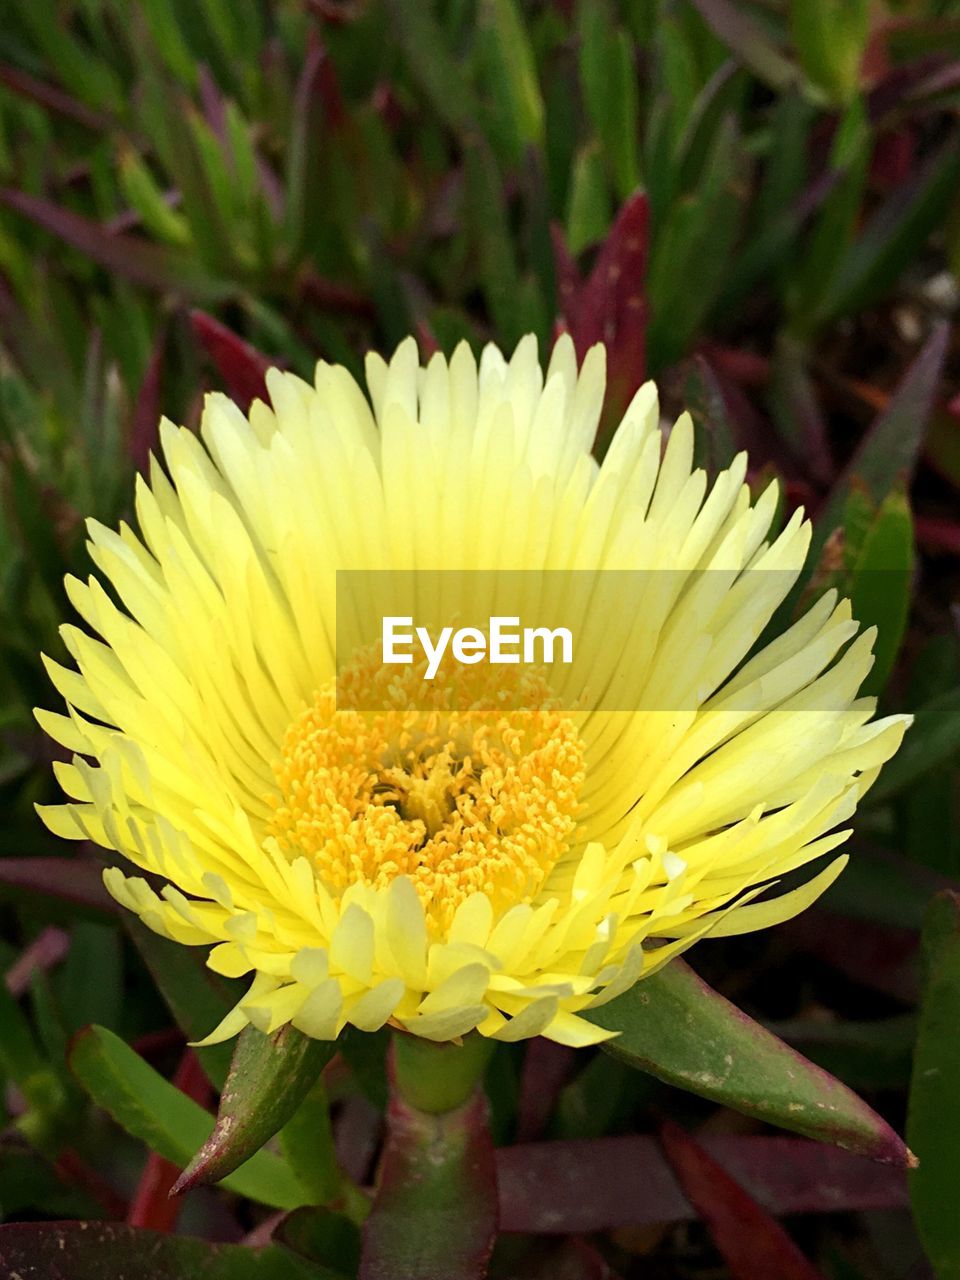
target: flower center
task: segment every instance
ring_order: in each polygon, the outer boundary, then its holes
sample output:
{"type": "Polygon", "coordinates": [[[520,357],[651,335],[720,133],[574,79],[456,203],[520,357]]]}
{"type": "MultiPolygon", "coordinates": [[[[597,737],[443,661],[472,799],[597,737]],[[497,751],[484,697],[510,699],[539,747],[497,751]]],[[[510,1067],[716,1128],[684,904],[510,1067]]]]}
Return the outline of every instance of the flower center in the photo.
{"type": "Polygon", "coordinates": [[[331,891],[340,893],[356,881],[382,888],[399,874],[411,877],[435,932],[445,929],[460,903],[476,890],[488,894],[496,910],[533,897],[570,844],[576,826],[585,768],[585,747],[572,718],[555,707],[545,680],[537,673],[492,667],[478,696],[477,668],[470,668],[469,686],[452,661],[445,664],[435,685],[423,685],[424,664],[408,666],[382,679],[378,659],[357,659],[346,683],[369,680],[371,711],[343,709],[344,680],[329,683],[289,727],[275,771],[277,783],[270,832],[289,857],[307,856],[331,891]]]}

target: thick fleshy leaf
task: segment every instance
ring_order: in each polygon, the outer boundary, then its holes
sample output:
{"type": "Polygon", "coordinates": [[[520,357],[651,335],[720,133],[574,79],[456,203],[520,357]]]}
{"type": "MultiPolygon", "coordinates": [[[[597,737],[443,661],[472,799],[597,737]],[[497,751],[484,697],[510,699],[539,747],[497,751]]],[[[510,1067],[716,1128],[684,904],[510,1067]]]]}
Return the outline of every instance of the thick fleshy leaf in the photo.
{"type": "Polygon", "coordinates": [[[334,1051],[333,1043],[312,1039],[288,1024],[272,1035],[267,1035],[250,1025],[238,1036],[228,1076],[221,1096],[215,1128],[172,1189],[175,1195],[195,1186],[220,1181],[260,1150],[291,1118],[312,1088],[334,1051]]]}
{"type": "Polygon", "coordinates": [[[356,1276],[359,1265],[361,1245],[360,1230],[356,1222],[326,1209],[310,1206],[296,1210],[285,1216],[273,1230],[272,1239],[307,1259],[325,1262],[347,1276],[356,1276]]]}
{"type": "Polygon", "coordinates": [[[684,963],[677,959],[612,1002],[586,1014],[592,1022],[621,1034],[603,1046],[606,1050],[662,1080],[762,1120],[888,1163],[907,1165],[913,1162],[907,1147],[887,1123],[848,1088],[783,1043],[705,983],[684,963]]]}
{"type": "MultiPolygon", "coordinates": [[[[544,1234],[588,1233],[693,1219],[695,1212],[680,1189],[656,1139],[647,1135],[519,1144],[496,1151],[501,1229],[506,1232],[544,1234]]],[[[792,1137],[710,1135],[702,1138],[703,1149],[769,1213],[780,1215],[902,1208],[907,1204],[907,1173],[819,1143],[792,1137]]]]}
{"type": "Polygon", "coordinates": [[[319,217],[318,204],[324,185],[321,163],[322,143],[326,133],[338,124],[342,115],[342,105],[335,71],[326,50],[311,32],[294,98],[285,197],[285,238],[289,253],[297,254],[319,217]]]}
{"type": "Polygon", "coordinates": [[[576,1051],[538,1036],[530,1041],[525,1053],[518,1098],[516,1129],[516,1141],[529,1141],[538,1137],[544,1130],[563,1086],[573,1073],[577,1060],[576,1051]]]}
{"type": "Polygon", "coordinates": [[[135,236],[111,233],[92,220],[44,199],[13,189],[0,190],[0,202],[66,242],[121,278],[144,286],[213,301],[221,301],[233,291],[231,286],[199,271],[191,259],[179,251],[156,245],[135,236]]]}
{"type": "Polygon", "coordinates": [[[908,1133],[920,1156],[920,1167],[912,1173],[910,1191],[914,1216],[925,1249],[938,1277],[960,1277],[960,1233],[957,1229],[956,1194],[960,1179],[960,1145],[956,1139],[960,1128],[960,1038],[956,1035],[960,1016],[960,895],[946,891],[933,901],[924,927],[923,941],[928,970],[921,1010],[909,1104],[908,1133]]]}
{"type": "Polygon", "coordinates": [[[862,439],[852,459],[835,485],[817,518],[815,536],[807,564],[815,564],[827,536],[841,523],[843,510],[854,483],[860,483],[877,504],[898,483],[905,485],[911,477],[924,441],[925,431],[931,415],[947,349],[948,328],[941,324],[934,331],[908,370],[886,408],[862,439]]]}
{"type": "Polygon", "coordinates": [[[5,858],[0,859],[0,897],[20,895],[57,899],[76,909],[100,915],[112,915],[115,911],[115,905],[103,885],[101,868],[94,862],[80,858],[48,857],[5,858]]]}
{"type": "Polygon", "coordinates": [[[832,484],[836,471],[825,416],[814,381],[807,365],[807,354],[803,345],[789,335],[781,335],[773,362],[773,380],[771,390],[771,408],[779,434],[810,476],[820,485],[832,484]]]}
{"type": "Polygon", "coordinates": [[[465,1104],[451,1111],[429,1114],[415,1109],[395,1094],[388,1113],[388,1132],[373,1210],[364,1227],[359,1280],[476,1280],[485,1276],[497,1229],[497,1189],[494,1151],[487,1121],[487,1103],[478,1090],[465,1104]]]}
{"type": "Polygon", "coordinates": [[[662,1145],[682,1189],[703,1220],[728,1269],[732,1280],[822,1280],[820,1273],[814,1268],[781,1225],[687,1133],[674,1124],[665,1124],[661,1133],[662,1145]]]}
{"type": "Polygon", "coordinates": [[[17,1000],[29,989],[34,975],[43,973],[57,965],[67,956],[71,946],[71,936],[57,926],[47,926],[22,950],[16,960],[6,971],[3,980],[9,993],[17,1000]]]}
{"type": "MultiPolygon", "coordinates": [[[[856,889],[846,885],[838,897],[845,907],[836,910],[817,905],[784,923],[781,932],[789,947],[816,957],[818,962],[836,970],[858,985],[879,992],[906,1005],[914,1004],[919,997],[918,964],[918,942],[915,925],[888,923],[866,918],[865,903],[851,910],[849,902],[856,889]]],[[[902,906],[904,917],[916,910],[918,897],[925,892],[920,884],[903,884],[904,896],[902,906]]],[[[889,885],[905,878],[883,873],[879,876],[863,876],[860,883],[867,882],[867,893],[878,890],[883,880],[889,885]]]]}
{"type": "Polygon", "coordinates": [[[316,1264],[307,1262],[275,1244],[260,1250],[170,1235],[116,1223],[73,1222],[11,1223],[0,1227],[0,1274],[29,1280],[115,1280],[182,1280],[193,1275],[208,1280],[340,1280],[338,1274],[316,1264]]]}
{"type": "Polygon", "coordinates": [[[609,11],[602,3],[579,6],[580,57],[579,68],[585,108],[605,151],[607,163],[620,199],[628,199],[640,183],[638,135],[640,131],[637,78],[634,44],[624,29],[612,23],[609,11]]]}
{"type": "Polygon", "coordinates": [[[799,70],[780,53],[766,35],[746,14],[741,7],[728,0],[693,0],[694,5],[714,32],[741,61],[773,89],[784,90],[800,79],[799,70]]]}
{"type": "MultiPolygon", "coordinates": [[[[89,1027],[75,1038],[69,1057],[69,1067],[96,1103],[111,1115],[120,1126],[166,1158],[183,1168],[211,1134],[214,1118],[152,1068],[121,1039],[102,1027],[89,1027]]],[[[292,1209],[306,1202],[307,1197],[284,1162],[270,1152],[258,1151],[246,1164],[224,1180],[227,1188],[271,1207],[292,1209]]]]}
{"type": "Polygon", "coordinates": [[[291,1169],[308,1193],[312,1204],[355,1213],[359,1221],[367,1213],[369,1205],[363,1193],[341,1172],[334,1140],[330,1115],[330,1104],[325,1083],[322,1076],[280,1131],[280,1148],[291,1169]]]}
{"type": "Polygon", "coordinates": [[[883,501],[865,534],[851,574],[850,594],[854,615],[864,629],[876,624],[878,630],[874,665],[862,690],[867,694],[879,694],[885,686],[901,644],[910,607],[912,573],[914,561],[914,536],[910,505],[905,493],[893,491],[883,501]]]}
{"type": "Polygon", "coordinates": [[[508,164],[517,164],[527,149],[542,146],[544,122],[544,108],[533,54],[526,25],[514,0],[484,0],[477,8],[477,49],[480,75],[486,83],[498,85],[498,91],[484,102],[490,136],[508,164]]]}
{"type": "MultiPolygon", "coordinates": [[[[170,1232],[174,1230],[184,1203],[171,1197],[170,1192],[180,1172],[176,1164],[151,1151],[145,1163],[126,1216],[128,1225],[170,1232]]],[[[200,1105],[206,1105],[210,1096],[210,1085],[193,1050],[187,1049],[184,1053],[172,1080],[173,1085],[200,1105]]]]}
{"type": "Polygon", "coordinates": [[[456,131],[467,129],[478,120],[480,113],[472,88],[466,80],[448,43],[445,32],[433,14],[432,6],[422,4],[410,5],[401,0],[390,0],[389,7],[394,37],[409,68],[411,76],[437,116],[449,127],[456,131]]]}
{"type": "Polygon", "coordinates": [[[0,83],[17,94],[67,118],[74,120],[99,134],[110,127],[108,117],[95,110],[55,85],[39,80],[22,69],[8,63],[1,63],[0,68],[0,83]]]}
{"type": "Polygon", "coordinates": [[[265,378],[266,372],[274,363],[212,316],[196,308],[190,314],[191,323],[196,336],[221,375],[228,392],[245,413],[254,399],[268,400],[265,378]]]}
{"type": "Polygon", "coordinates": [[[825,306],[830,316],[860,311],[892,290],[903,271],[917,256],[932,231],[942,223],[955,193],[960,169],[960,150],[955,133],[939,150],[930,155],[907,182],[899,184],[874,213],[862,235],[848,251],[827,292],[825,306]]]}
{"type": "Polygon", "coordinates": [[[581,360],[595,343],[604,342],[607,348],[607,390],[603,423],[600,428],[601,439],[605,439],[623,413],[645,376],[645,341],[647,308],[644,290],[649,246],[649,202],[645,193],[637,193],[624,203],[602,246],[586,283],[577,289],[575,273],[558,230],[554,234],[563,317],[581,360]]]}

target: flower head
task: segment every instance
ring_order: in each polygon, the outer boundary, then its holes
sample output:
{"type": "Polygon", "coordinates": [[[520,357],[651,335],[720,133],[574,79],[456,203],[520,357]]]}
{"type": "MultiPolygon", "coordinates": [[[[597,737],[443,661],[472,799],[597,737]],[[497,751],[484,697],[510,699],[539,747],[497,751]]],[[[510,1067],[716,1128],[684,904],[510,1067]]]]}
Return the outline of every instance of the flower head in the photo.
{"type": "MultiPolygon", "coordinates": [[[[797,888],[755,901],[764,888],[840,846],[858,801],[902,740],[906,717],[873,720],[874,701],[856,694],[872,663],[872,633],[859,636],[848,605],[829,593],[763,648],[756,643],[799,575],[811,536],[800,512],[775,537],[776,486],[752,502],[742,454],[711,486],[693,463],[693,425],[684,414],[663,441],[654,387],[638,391],[601,466],[590,456],[604,394],[604,350],[595,347],[579,371],[570,339],[555,344],[545,377],[530,337],[508,359],[490,345],[477,366],[467,346],[422,368],[411,339],[389,361],[368,357],[369,402],[346,370],[320,362],[314,386],[274,369],[267,377],[272,407],[255,401],[247,418],[223,395],[208,396],[200,436],[163,422],[163,459],[137,487],[138,532],[90,524],[91,554],[103,579],[67,580],[71,600],[93,633],[68,625],[62,633],[77,669],[47,662],[68,714],[38,713],[42,726],[75,756],[56,770],[69,802],[41,810],[53,832],[116,850],[155,881],[112,868],[104,874],[110,894],[161,935],[209,949],[212,970],[251,978],[248,993],[208,1039],[226,1039],[250,1023],[270,1032],[289,1022],[314,1038],[334,1038],[346,1023],[372,1031],[390,1020],[427,1039],[446,1040],[474,1030],[506,1041],[541,1034],[576,1045],[608,1035],[579,1014],[640,981],[700,937],[748,931],[788,918],[813,900],[843,868],[840,856],[797,888]],[[633,608],[595,586],[569,606],[583,616],[595,702],[565,700],[538,668],[491,674],[458,698],[457,669],[444,666],[435,704],[416,693],[424,673],[414,662],[383,685],[376,709],[351,708],[338,698],[336,570],[628,571],[660,575],[633,608]],[[599,690],[630,689],[630,703],[605,705],[599,690]]],[[[383,672],[361,647],[338,678],[374,689],[383,672]]]]}

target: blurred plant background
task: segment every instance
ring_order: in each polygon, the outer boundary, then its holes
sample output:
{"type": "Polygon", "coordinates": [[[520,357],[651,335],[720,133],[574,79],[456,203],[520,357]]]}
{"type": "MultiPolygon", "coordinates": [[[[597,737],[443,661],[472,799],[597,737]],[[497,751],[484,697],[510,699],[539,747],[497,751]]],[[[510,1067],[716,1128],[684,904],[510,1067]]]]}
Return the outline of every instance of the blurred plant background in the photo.
{"type": "MultiPolygon", "coordinates": [[[[805,1144],[782,1148],[757,1121],[678,1092],[600,1052],[575,1055],[538,1041],[500,1054],[488,1077],[507,1226],[491,1270],[497,1276],[957,1277],[960,1273],[960,910],[960,798],[960,341],[960,3],[950,0],[65,0],[0,3],[0,903],[0,1078],[7,1078],[0,1156],[0,1209],[8,1219],[95,1218],[223,1242],[268,1241],[282,1161],[173,1203],[165,1192],[192,1149],[178,1096],[208,1106],[225,1067],[222,1051],[184,1052],[184,1038],[209,1030],[225,997],[192,954],[143,935],[111,914],[93,852],[59,845],[34,818],[33,802],[53,797],[51,747],[37,731],[31,708],[55,704],[37,654],[60,656],[65,573],[87,574],[83,518],[129,519],[135,470],[145,468],[161,414],[195,425],[205,389],[225,386],[244,406],[260,389],[266,359],[310,377],[318,355],[359,372],[363,353],[416,333],[424,351],[570,329],[580,351],[602,338],[609,346],[610,395],[597,449],[641,379],[658,379],[667,411],[694,410],[703,464],[714,470],[748,447],[756,485],[781,475],[787,510],[802,502],[817,518],[812,588],[836,582],[881,632],[872,690],[887,708],[918,710],[916,726],[863,809],[848,870],[818,907],[771,933],[700,947],[694,965],[727,996],[869,1099],[921,1154],[912,1176],[805,1144]],[[668,1114],[699,1134],[736,1180],[706,1174],[676,1134],[661,1147],[650,1136],[668,1114]],[[142,1080],[108,1032],[135,1047],[142,1080]],[[548,1162],[532,1140],[557,1139],[548,1162]]],[[[140,1275],[329,1276],[356,1273],[356,1232],[350,1213],[282,1223],[283,1252],[237,1253],[172,1237],[140,1275]]],[[[359,1186],[369,1185],[383,1121],[382,1039],[361,1036],[324,1073],[339,1163],[359,1186]]],[[[43,1275],[113,1276],[110,1249],[135,1248],[119,1230],[104,1233],[96,1259],[43,1275]]],[[[342,1204],[341,1176],[326,1156],[313,1171],[317,1200],[342,1204]]],[[[329,1113],[312,1095],[316,1136],[329,1113]]]]}

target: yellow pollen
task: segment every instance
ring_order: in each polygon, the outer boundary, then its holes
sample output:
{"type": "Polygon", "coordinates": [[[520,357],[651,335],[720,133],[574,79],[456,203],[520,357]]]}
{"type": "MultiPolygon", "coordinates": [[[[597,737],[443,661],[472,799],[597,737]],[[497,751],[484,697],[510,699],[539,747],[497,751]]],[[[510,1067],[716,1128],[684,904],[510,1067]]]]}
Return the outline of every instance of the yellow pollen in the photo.
{"type": "Polygon", "coordinates": [[[464,682],[452,661],[443,666],[434,685],[423,685],[424,663],[388,673],[369,650],[353,664],[347,680],[370,691],[367,710],[344,709],[344,683],[329,682],[289,727],[274,771],[277,783],[270,831],[288,857],[307,856],[331,892],[338,893],[357,881],[381,888],[401,874],[412,878],[434,932],[444,931],[460,903],[477,890],[487,894],[497,909],[532,898],[571,843],[580,810],[579,796],[585,776],[585,748],[572,717],[557,709],[541,673],[491,667],[478,683],[477,667],[464,682]]]}

